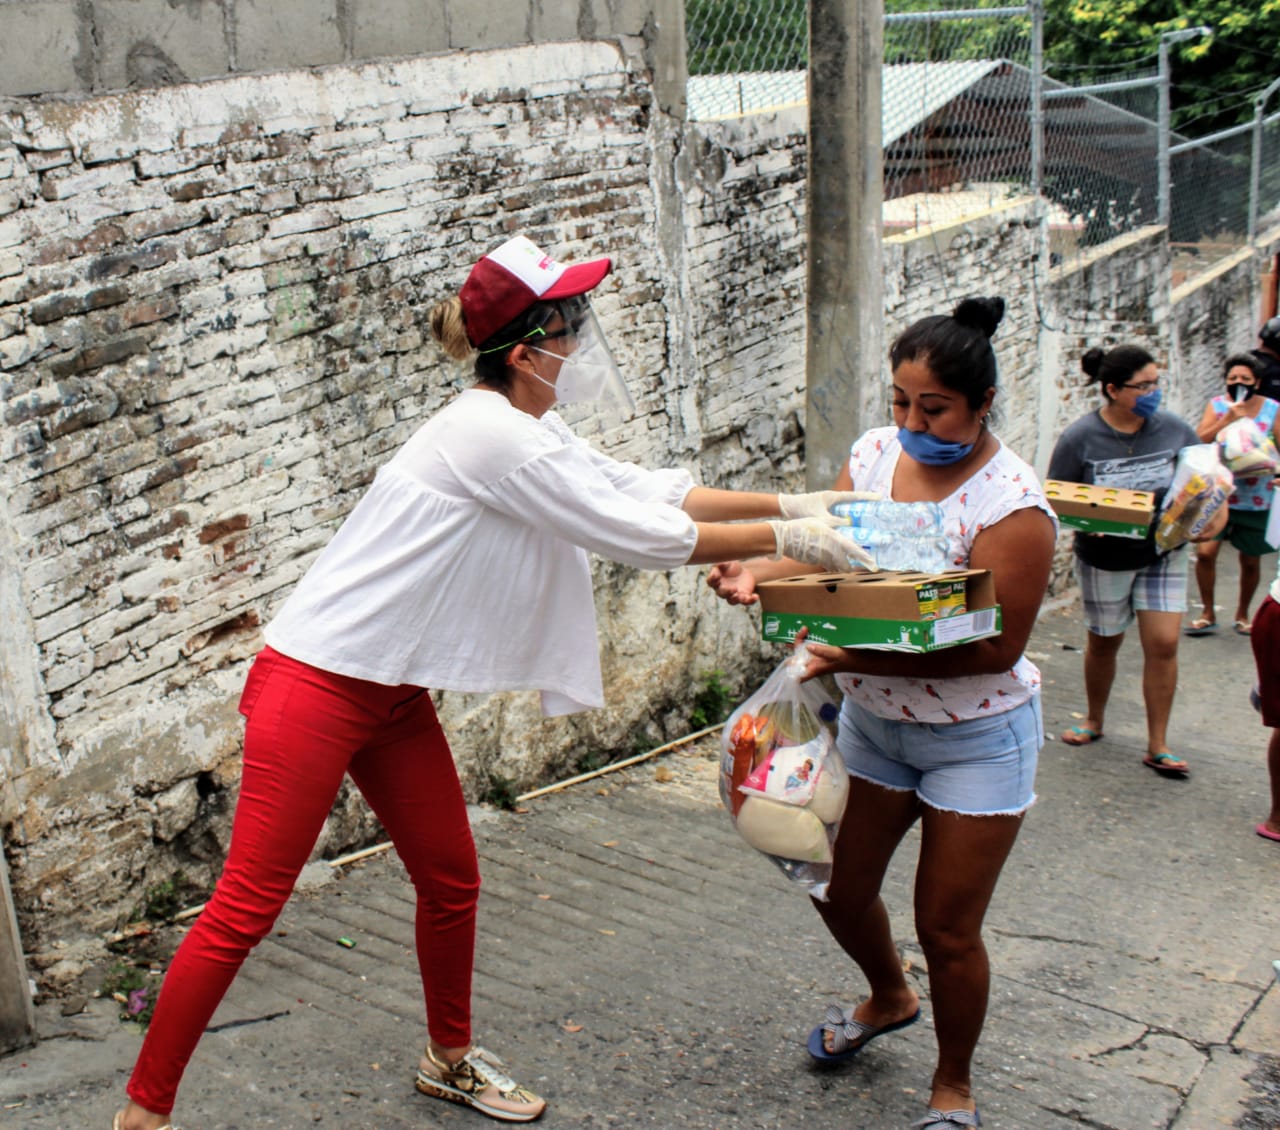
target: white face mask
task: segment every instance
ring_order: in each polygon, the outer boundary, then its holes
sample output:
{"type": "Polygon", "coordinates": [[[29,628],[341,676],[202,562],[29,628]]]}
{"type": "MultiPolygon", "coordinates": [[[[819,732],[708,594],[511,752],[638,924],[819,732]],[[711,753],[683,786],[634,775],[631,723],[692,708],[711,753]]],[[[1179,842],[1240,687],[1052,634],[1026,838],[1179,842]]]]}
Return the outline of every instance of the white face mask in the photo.
{"type": "Polygon", "coordinates": [[[557,404],[589,408],[589,415],[579,412],[573,422],[580,430],[615,426],[634,415],[635,406],[594,314],[588,305],[585,314],[576,318],[575,333],[565,340],[574,342],[573,351],[566,355],[529,344],[529,351],[557,359],[561,365],[553,383],[534,372],[533,377],[554,391],[557,404]]]}
{"type": "Polygon", "coordinates": [[[605,395],[612,377],[618,370],[602,341],[578,349],[566,357],[534,346],[529,347],[531,351],[559,359],[561,363],[558,375],[554,383],[534,374],[537,379],[555,391],[557,403],[569,404],[600,401],[605,395]]]}

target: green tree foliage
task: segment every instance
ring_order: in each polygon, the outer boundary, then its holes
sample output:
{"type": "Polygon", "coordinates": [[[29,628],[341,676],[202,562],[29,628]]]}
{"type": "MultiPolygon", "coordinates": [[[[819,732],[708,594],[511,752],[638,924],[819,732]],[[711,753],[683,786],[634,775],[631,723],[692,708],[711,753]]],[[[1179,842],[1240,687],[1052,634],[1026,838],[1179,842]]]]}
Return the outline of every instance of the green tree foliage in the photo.
{"type": "MultiPolygon", "coordinates": [[[[1046,55],[1051,74],[1074,82],[1114,77],[1118,68],[1154,68],[1161,33],[1199,26],[1211,27],[1213,35],[1170,45],[1173,128],[1190,136],[1199,136],[1251,119],[1254,99],[1280,72],[1280,0],[1046,0],[1046,55]]],[[[1271,109],[1280,108],[1280,99],[1274,99],[1271,109]]]]}
{"type": "Polygon", "coordinates": [[[691,75],[730,73],[746,71],[781,71],[803,69],[807,64],[807,0],[686,0],[686,35],[688,43],[688,70],[691,75]]]}

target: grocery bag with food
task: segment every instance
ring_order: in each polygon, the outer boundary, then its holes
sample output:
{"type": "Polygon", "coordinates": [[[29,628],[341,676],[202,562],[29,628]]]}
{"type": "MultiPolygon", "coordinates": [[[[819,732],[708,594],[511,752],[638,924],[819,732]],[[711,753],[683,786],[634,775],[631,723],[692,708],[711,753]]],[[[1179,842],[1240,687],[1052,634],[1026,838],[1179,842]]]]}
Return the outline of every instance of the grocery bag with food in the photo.
{"type": "Polygon", "coordinates": [[[809,659],[808,647],[802,643],[779,665],[762,686],[728,718],[722,736],[720,795],[739,833],[752,846],[766,855],[792,880],[822,900],[832,867],[832,851],[848,792],[848,774],[836,748],[833,728],[839,709],[817,681],[801,682],[809,659]]]}
{"type": "Polygon", "coordinates": [[[1219,432],[1216,441],[1220,451],[1222,461],[1234,475],[1274,474],[1280,466],[1280,454],[1269,432],[1261,430],[1254,419],[1242,418],[1228,425],[1219,432]]]}
{"type": "Polygon", "coordinates": [[[1221,508],[1226,505],[1234,487],[1233,476],[1219,458],[1217,444],[1192,444],[1179,452],[1172,481],[1164,497],[1162,510],[1157,520],[1154,539],[1159,550],[1169,551],[1204,533],[1221,508]]]}

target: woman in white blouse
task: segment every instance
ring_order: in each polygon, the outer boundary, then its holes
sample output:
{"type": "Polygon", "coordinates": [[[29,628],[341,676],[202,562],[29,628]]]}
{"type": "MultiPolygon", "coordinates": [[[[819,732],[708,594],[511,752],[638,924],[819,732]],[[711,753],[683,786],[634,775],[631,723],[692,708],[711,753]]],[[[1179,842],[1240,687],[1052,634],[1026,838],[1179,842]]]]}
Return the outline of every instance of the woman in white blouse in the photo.
{"type": "Polygon", "coordinates": [[[603,410],[629,399],[585,296],[611,269],[607,258],[574,265],[555,263],[524,237],[515,237],[479,260],[459,293],[432,310],[431,329],[451,357],[475,356],[477,382],[425,423],[386,466],[268,627],[239,705],[247,721],[242,782],[227,862],[216,890],[173,960],[128,1088],[130,1102],[115,1118],[113,1130],[153,1130],[166,1126],[186,1062],[249,950],[267,934],[291,891],[346,773],[351,775],[393,841],[417,892],[416,941],[426,1003],[428,1040],[415,1077],[418,1090],[505,1121],[532,1121],[545,1110],[545,1101],[507,1077],[493,1057],[472,1042],[470,998],[479,874],[463,793],[426,687],[470,692],[538,689],[548,715],[603,705],[587,551],[641,568],[664,569],[765,552],[836,569],[849,566],[850,543],[833,534],[829,506],[849,494],[782,495],[701,489],[684,470],[649,471],[609,459],[578,439],[551,408],[559,401],[591,402],[603,410]]]}

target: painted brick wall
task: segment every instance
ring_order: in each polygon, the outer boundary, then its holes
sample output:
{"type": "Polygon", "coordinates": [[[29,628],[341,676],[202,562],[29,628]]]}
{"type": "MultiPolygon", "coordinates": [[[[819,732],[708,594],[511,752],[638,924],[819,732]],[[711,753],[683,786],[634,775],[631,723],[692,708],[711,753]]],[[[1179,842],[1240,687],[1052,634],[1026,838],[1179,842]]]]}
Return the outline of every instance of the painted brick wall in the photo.
{"type": "Polygon", "coordinates": [[[690,310],[699,379],[692,405],[702,426],[703,467],[717,482],[747,488],[758,479],[761,465],[803,479],[801,418],[804,406],[804,347],[806,258],[804,117],[802,111],[717,123],[689,125],[680,170],[680,188],[685,215],[688,288],[696,300],[690,310]]]}
{"type": "MultiPolygon", "coordinates": [[[[666,294],[657,258],[650,150],[650,89],[615,45],[572,44],[256,77],[70,102],[13,103],[0,120],[0,389],[4,401],[0,593],[4,609],[4,815],[16,896],[34,939],[111,925],[146,884],[177,864],[207,879],[224,847],[239,750],[235,697],[261,628],[386,458],[466,375],[445,365],[422,327],[425,309],[459,285],[473,259],[508,233],[523,230],[567,257],[608,252],[618,261],[597,302],[642,410],[636,426],[608,439],[618,456],[661,465],[701,430],[688,407],[700,384],[666,372],[666,294]]],[[[687,727],[691,683],[728,641],[744,641],[737,668],[752,658],[751,624],[699,595],[696,572],[647,576],[603,562],[596,566],[612,709],[566,722],[544,722],[533,697],[438,696],[472,796],[502,777],[523,785],[566,771],[590,751],[673,737],[687,727]]],[[[371,832],[371,821],[345,798],[317,850],[329,853],[371,832]]]]}

